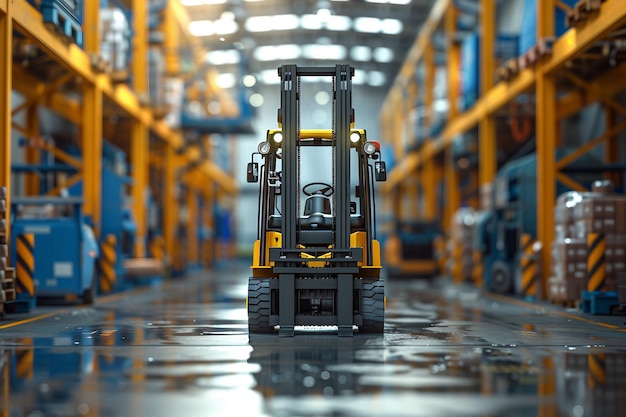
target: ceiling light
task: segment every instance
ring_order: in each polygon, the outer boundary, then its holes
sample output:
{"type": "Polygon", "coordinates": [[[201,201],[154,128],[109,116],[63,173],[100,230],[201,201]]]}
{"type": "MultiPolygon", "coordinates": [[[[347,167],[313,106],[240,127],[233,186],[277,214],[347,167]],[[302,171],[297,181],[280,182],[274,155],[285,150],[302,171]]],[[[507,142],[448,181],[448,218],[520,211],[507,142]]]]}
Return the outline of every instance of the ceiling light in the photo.
{"type": "Polygon", "coordinates": [[[355,85],[361,85],[365,84],[367,77],[367,75],[365,71],[359,69],[355,69],[355,73],[352,79],[352,84],[355,85]]]}
{"type": "Polygon", "coordinates": [[[364,0],[367,2],[372,3],[385,4],[404,5],[410,4],[412,0],[364,0]]]}
{"type": "Polygon", "coordinates": [[[313,14],[306,14],[300,17],[300,24],[303,29],[310,30],[319,30],[323,28],[322,22],[318,16],[313,14]]]}
{"type": "Polygon", "coordinates": [[[255,48],[254,53],[255,60],[262,61],[287,60],[291,60],[299,58],[301,54],[301,49],[298,45],[292,44],[285,44],[281,45],[266,45],[255,48]]]}
{"type": "Polygon", "coordinates": [[[380,19],[372,17],[359,17],[354,20],[354,30],[358,32],[369,33],[378,33],[382,28],[382,23],[380,19]]]}
{"type": "Polygon", "coordinates": [[[311,44],[302,46],[302,56],[309,59],[336,60],[340,60],[345,58],[346,54],[346,48],[342,45],[326,45],[311,44]]]}
{"type": "Polygon", "coordinates": [[[205,56],[205,61],[210,64],[217,65],[236,64],[240,62],[240,52],[236,50],[216,50],[207,52],[205,56]]]}
{"type": "Polygon", "coordinates": [[[350,30],[352,25],[352,21],[349,17],[345,16],[340,16],[334,15],[330,16],[326,22],[326,29],[334,31],[345,31],[350,30]]]}
{"type": "Polygon", "coordinates": [[[193,21],[189,23],[188,28],[190,33],[194,36],[200,37],[205,36],[210,36],[214,34],[213,25],[212,21],[204,20],[199,21],[193,21]]]}
{"type": "Polygon", "coordinates": [[[351,48],[350,55],[353,60],[358,61],[367,61],[371,60],[372,56],[372,52],[370,47],[366,46],[355,46],[351,48]]]}
{"type": "Polygon", "coordinates": [[[244,76],[242,80],[243,85],[248,88],[254,87],[256,84],[256,77],[252,75],[249,74],[249,75],[244,76]]]}
{"type": "Polygon", "coordinates": [[[374,49],[373,53],[373,57],[377,62],[384,63],[388,63],[392,61],[394,57],[394,53],[392,49],[391,48],[383,47],[378,47],[374,49]]]}
{"type": "Polygon", "coordinates": [[[234,20],[228,19],[220,19],[214,22],[214,30],[216,34],[221,35],[226,35],[235,33],[238,29],[238,24],[234,20]]]}
{"type": "Polygon", "coordinates": [[[252,16],[247,19],[245,25],[246,29],[251,32],[264,32],[276,30],[291,30],[299,28],[299,17],[293,14],[282,14],[284,15],[266,16],[252,16]]]}
{"type": "Polygon", "coordinates": [[[216,82],[219,87],[223,89],[233,88],[236,84],[236,77],[231,73],[222,73],[224,74],[219,74],[216,79],[216,82]]]}
{"type": "Polygon", "coordinates": [[[315,100],[317,104],[321,105],[325,105],[329,103],[330,99],[330,94],[326,91],[318,91],[315,95],[315,100]]]}
{"type": "Polygon", "coordinates": [[[210,5],[222,4],[226,3],[226,0],[181,0],[181,4],[184,6],[191,6],[210,5]]]}
{"type": "Polygon", "coordinates": [[[386,77],[384,73],[379,71],[370,71],[368,75],[368,84],[371,86],[376,87],[380,87],[384,85],[386,81],[386,77]]]}
{"type": "Polygon", "coordinates": [[[401,21],[396,19],[381,19],[381,28],[382,32],[386,34],[395,35],[401,33],[403,29],[403,25],[401,21]]]}
{"type": "Polygon", "coordinates": [[[256,108],[261,107],[264,103],[264,96],[259,93],[253,93],[249,98],[249,102],[251,106],[256,108]]]}
{"type": "Polygon", "coordinates": [[[280,80],[281,80],[276,69],[271,69],[269,70],[264,70],[260,72],[258,77],[259,81],[263,83],[264,84],[280,84],[280,80]]]}

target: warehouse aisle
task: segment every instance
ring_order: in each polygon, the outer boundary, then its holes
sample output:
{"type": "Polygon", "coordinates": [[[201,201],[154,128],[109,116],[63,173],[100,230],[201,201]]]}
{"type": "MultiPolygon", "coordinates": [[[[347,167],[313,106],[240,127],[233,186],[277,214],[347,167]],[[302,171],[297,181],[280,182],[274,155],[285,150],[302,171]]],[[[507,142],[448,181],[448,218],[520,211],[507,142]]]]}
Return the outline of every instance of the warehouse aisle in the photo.
{"type": "Polygon", "coordinates": [[[433,288],[422,281],[389,282],[385,337],[357,335],[351,339],[303,332],[292,339],[265,335],[248,338],[245,304],[247,267],[237,266],[226,270],[193,272],[189,278],[98,299],[95,307],[50,307],[41,315],[10,317],[0,322],[1,416],[151,416],[490,416],[621,416],[626,406],[626,317],[597,318],[549,305],[536,305],[494,296],[482,296],[473,289],[444,286],[433,288]]]}

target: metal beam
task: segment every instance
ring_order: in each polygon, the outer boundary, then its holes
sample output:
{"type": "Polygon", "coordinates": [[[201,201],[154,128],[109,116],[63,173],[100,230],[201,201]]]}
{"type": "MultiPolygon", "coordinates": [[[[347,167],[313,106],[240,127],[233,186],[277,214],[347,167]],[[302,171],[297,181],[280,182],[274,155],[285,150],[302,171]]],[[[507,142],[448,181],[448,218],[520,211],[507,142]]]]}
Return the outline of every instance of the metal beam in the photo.
{"type": "Polygon", "coordinates": [[[98,86],[86,82],[83,86],[82,121],[80,128],[80,136],[82,151],[83,194],[84,202],[84,214],[91,217],[95,234],[99,236],[101,221],[102,178],[102,135],[103,113],[103,92],[98,86]]]}
{"type": "MultiPolygon", "coordinates": [[[[481,96],[486,95],[492,87],[494,81],[495,63],[494,58],[496,34],[495,9],[495,0],[481,0],[481,4],[480,25],[482,30],[481,39],[480,67],[481,81],[480,89],[481,91],[481,96]]],[[[491,183],[496,174],[497,166],[496,148],[497,148],[495,123],[491,114],[486,112],[479,120],[479,164],[478,181],[479,193],[482,195],[486,185],[491,183]]]]}
{"type": "Polygon", "coordinates": [[[144,257],[146,253],[147,225],[147,209],[146,192],[149,186],[149,136],[147,127],[137,121],[133,121],[131,129],[131,155],[130,155],[132,171],[132,190],[133,214],[135,222],[137,226],[136,238],[134,244],[133,253],[135,257],[144,257]]]}
{"type": "MultiPolygon", "coordinates": [[[[131,0],[132,8],[132,46],[133,56],[138,57],[148,57],[148,0],[131,0]]],[[[148,70],[147,59],[140,59],[134,58],[132,62],[133,88],[138,95],[147,97],[149,96],[148,81],[148,70]]],[[[166,4],[176,3],[179,4],[179,2],[170,1],[166,4]]]]}
{"type": "Polygon", "coordinates": [[[3,221],[5,226],[5,235],[6,242],[10,242],[10,228],[7,226],[10,224],[11,170],[11,94],[13,38],[12,21],[12,3],[8,0],[0,0],[0,3],[3,7],[0,13],[0,130],[0,169],[0,186],[6,187],[6,210],[3,221]]]}
{"type": "MultiPolygon", "coordinates": [[[[569,30],[554,43],[551,56],[545,63],[544,68],[545,72],[553,72],[562,67],[570,60],[583,53],[586,49],[612,31],[626,23],[626,7],[624,7],[624,0],[606,0],[602,5],[599,12],[589,16],[584,26],[569,30]]],[[[551,36],[549,33],[542,36],[551,36]]],[[[542,3],[538,1],[538,5],[542,3]]]]}
{"type": "MultiPolygon", "coordinates": [[[[548,73],[548,69],[545,62],[540,61],[537,66],[538,75],[536,82],[536,144],[537,166],[537,240],[542,243],[541,260],[541,294],[547,294],[547,279],[550,275],[551,259],[551,245],[554,235],[554,206],[556,195],[556,149],[558,129],[556,115],[556,83],[554,77],[548,73]]],[[[554,5],[552,1],[538,2],[538,39],[553,34],[554,16],[554,5]]]]}

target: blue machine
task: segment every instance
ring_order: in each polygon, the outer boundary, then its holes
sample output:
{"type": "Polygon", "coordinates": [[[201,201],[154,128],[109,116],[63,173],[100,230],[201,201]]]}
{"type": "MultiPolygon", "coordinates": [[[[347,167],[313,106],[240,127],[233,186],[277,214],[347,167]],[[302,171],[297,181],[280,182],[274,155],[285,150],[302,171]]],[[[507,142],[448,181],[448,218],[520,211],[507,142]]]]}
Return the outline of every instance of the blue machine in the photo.
{"type": "Polygon", "coordinates": [[[98,246],[92,230],[84,221],[82,210],[82,198],[50,197],[15,197],[11,202],[13,215],[11,241],[11,258],[15,265],[20,261],[16,253],[17,241],[20,235],[30,234],[34,235],[34,246],[33,250],[34,266],[32,273],[37,297],[52,297],[73,300],[79,299],[88,304],[93,303],[96,289],[96,264],[99,254],[98,246]]]}
{"type": "MultiPolygon", "coordinates": [[[[106,240],[108,236],[115,235],[115,275],[112,290],[116,291],[124,289],[126,285],[123,278],[126,274],[124,266],[124,260],[132,257],[132,250],[136,237],[137,227],[130,208],[127,204],[127,193],[126,189],[133,180],[124,174],[127,167],[125,153],[104,140],[103,145],[103,161],[101,178],[102,182],[101,212],[100,237],[101,242],[106,240]]],[[[69,188],[70,194],[76,196],[82,195],[82,181],[69,188]]]]}

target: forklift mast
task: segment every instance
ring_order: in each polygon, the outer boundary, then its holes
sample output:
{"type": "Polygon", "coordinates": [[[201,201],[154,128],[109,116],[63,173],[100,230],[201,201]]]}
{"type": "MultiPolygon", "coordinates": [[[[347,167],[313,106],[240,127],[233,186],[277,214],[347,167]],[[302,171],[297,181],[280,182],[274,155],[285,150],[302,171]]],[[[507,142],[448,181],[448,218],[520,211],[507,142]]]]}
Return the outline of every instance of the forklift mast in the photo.
{"type": "Polygon", "coordinates": [[[297,202],[299,178],[298,167],[298,145],[300,130],[300,77],[309,76],[334,76],[334,103],[333,132],[335,143],[334,174],[336,228],[334,235],[334,248],[350,248],[349,200],[350,194],[350,143],[349,136],[353,112],[351,100],[352,88],[351,79],[355,70],[348,65],[325,68],[299,68],[295,65],[284,65],[279,70],[281,81],[281,106],[279,110],[279,122],[282,126],[284,140],[282,145],[283,187],[282,211],[284,220],[282,230],[283,248],[296,249],[298,243],[296,238],[297,220],[299,215],[297,202]]]}

